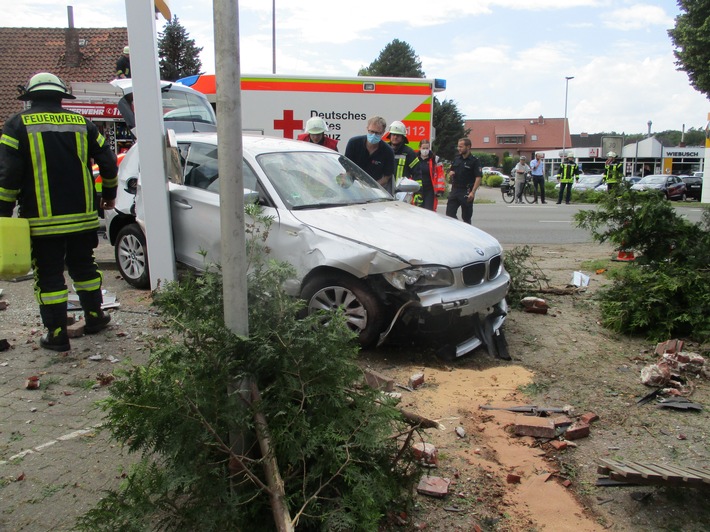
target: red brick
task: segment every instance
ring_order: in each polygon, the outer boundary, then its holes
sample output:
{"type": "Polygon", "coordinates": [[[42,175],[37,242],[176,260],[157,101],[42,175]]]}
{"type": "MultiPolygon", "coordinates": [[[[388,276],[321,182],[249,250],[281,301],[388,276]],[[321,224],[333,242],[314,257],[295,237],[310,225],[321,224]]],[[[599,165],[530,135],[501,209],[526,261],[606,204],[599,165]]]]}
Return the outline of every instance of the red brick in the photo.
{"type": "Polygon", "coordinates": [[[552,420],[555,427],[556,428],[567,426],[573,424],[573,420],[570,418],[566,416],[562,415],[563,416],[557,416],[549,419],[551,419],[552,420]]]}
{"type": "Polygon", "coordinates": [[[569,479],[565,479],[567,480],[562,481],[562,485],[567,488],[569,488],[572,484],[572,483],[569,479]]]}
{"type": "Polygon", "coordinates": [[[513,473],[508,473],[506,481],[510,484],[516,484],[521,482],[521,476],[513,473]]]}
{"type": "Polygon", "coordinates": [[[675,353],[682,350],[684,343],[682,340],[673,339],[665,342],[658,343],[655,350],[655,355],[662,355],[665,353],[675,353]]]}
{"type": "Polygon", "coordinates": [[[438,465],[438,449],[430,443],[418,442],[412,445],[412,451],[415,458],[425,465],[438,465]]]}
{"type": "Polygon", "coordinates": [[[591,411],[580,416],[580,422],[587,424],[589,424],[595,421],[599,420],[599,416],[591,411]]]}
{"type": "Polygon", "coordinates": [[[424,495],[428,495],[441,498],[445,497],[448,493],[448,489],[450,481],[447,479],[439,477],[425,475],[421,479],[417,487],[417,492],[424,495]]]}
{"type": "Polygon", "coordinates": [[[564,450],[566,449],[568,445],[566,441],[554,440],[553,439],[550,443],[555,449],[559,451],[564,450]]]}
{"type": "Polygon", "coordinates": [[[67,326],[67,334],[69,338],[76,338],[80,337],[84,335],[84,331],[85,321],[81,320],[67,326]]]}
{"type": "Polygon", "coordinates": [[[392,392],[394,389],[394,380],[376,371],[369,369],[365,370],[365,381],[367,385],[374,389],[379,390],[383,390],[387,392],[392,392]]]}
{"type": "Polygon", "coordinates": [[[588,437],[590,433],[590,427],[588,424],[577,422],[568,428],[564,435],[565,439],[572,440],[588,437]]]}
{"type": "Polygon", "coordinates": [[[547,314],[548,310],[548,308],[544,307],[545,308],[537,307],[526,307],[522,310],[527,313],[547,314]]]}
{"type": "Polygon", "coordinates": [[[550,418],[532,417],[526,417],[524,418],[520,418],[514,423],[513,430],[516,435],[525,436],[531,436],[539,438],[554,438],[556,435],[556,430],[553,422],[550,418]]]}
{"type": "Polygon", "coordinates": [[[424,383],[424,374],[422,373],[418,373],[413,375],[409,378],[409,386],[414,389],[418,388],[420,386],[424,383]]]}

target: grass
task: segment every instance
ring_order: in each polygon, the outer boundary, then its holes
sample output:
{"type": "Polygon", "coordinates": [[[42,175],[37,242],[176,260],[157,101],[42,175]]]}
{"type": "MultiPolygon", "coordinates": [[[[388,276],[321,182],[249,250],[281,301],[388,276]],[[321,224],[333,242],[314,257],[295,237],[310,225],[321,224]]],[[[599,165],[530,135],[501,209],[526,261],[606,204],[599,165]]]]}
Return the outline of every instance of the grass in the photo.
{"type": "Polygon", "coordinates": [[[67,384],[70,386],[87,390],[91,389],[96,383],[96,381],[91,379],[74,379],[67,384]]]}
{"type": "Polygon", "coordinates": [[[525,385],[518,387],[518,390],[524,394],[531,397],[543,394],[549,389],[549,384],[536,382],[532,382],[525,385]]]}

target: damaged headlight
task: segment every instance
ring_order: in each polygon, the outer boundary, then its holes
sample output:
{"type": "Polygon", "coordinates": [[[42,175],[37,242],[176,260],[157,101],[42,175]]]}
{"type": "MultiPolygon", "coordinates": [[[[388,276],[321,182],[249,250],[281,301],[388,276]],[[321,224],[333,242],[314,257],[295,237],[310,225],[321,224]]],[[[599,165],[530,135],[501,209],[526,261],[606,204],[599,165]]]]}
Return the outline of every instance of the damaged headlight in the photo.
{"type": "Polygon", "coordinates": [[[384,278],[394,287],[401,290],[413,289],[418,291],[433,288],[451,286],[454,282],[454,277],[452,272],[449,268],[442,266],[424,266],[420,267],[410,268],[383,274],[384,278]]]}

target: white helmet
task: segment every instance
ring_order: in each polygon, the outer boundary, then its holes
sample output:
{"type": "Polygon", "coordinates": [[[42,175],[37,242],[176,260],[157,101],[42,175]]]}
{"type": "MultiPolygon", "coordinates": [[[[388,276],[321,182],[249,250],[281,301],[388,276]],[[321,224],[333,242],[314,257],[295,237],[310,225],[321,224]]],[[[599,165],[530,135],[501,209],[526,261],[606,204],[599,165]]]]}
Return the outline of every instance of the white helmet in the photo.
{"type": "Polygon", "coordinates": [[[128,55],[130,55],[130,50],[129,46],[125,46],[123,49],[123,54],[128,55]]]}
{"type": "Polygon", "coordinates": [[[66,84],[53,74],[45,72],[41,72],[32,76],[26,88],[21,88],[22,92],[18,99],[22,101],[32,100],[42,95],[47,96],[53,96],[68,99],[75,99],[75,96],[72,95],[66,84]]]}
{"type": "Polygon", "coordinates": [[[390,126],[389,135],[402,135],[404,138],[404,143],[409,145],[409,141],[407,138],[407,127],[403,123],[396,119],[390,126]]]}
{"type": "Polygon", "coordinates": [[[305,131],[310,134],[322,134],[328,131],[327,123],[321,118],[317,116],[313,116],[306,123],[305,131]]]}
{"type": "Polygon", "coordinates": [[[611,151],[607,153],[607,157],[612,158],[616,158],[617,156],[617,154],[615,152],[611,151]]]}

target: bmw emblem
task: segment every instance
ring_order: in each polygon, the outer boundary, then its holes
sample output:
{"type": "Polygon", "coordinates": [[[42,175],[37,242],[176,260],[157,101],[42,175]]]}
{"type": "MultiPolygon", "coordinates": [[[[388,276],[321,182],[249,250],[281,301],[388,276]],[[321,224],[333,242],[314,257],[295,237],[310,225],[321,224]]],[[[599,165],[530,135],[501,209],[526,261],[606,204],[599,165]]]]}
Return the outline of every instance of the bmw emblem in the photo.
{"type": "Polygon", "coordinates": [[[483,250],[480,248],[475,248],[476,253],[480,255],[480,256],[484,256],[485,254],[484,250],[483,250]]]}

